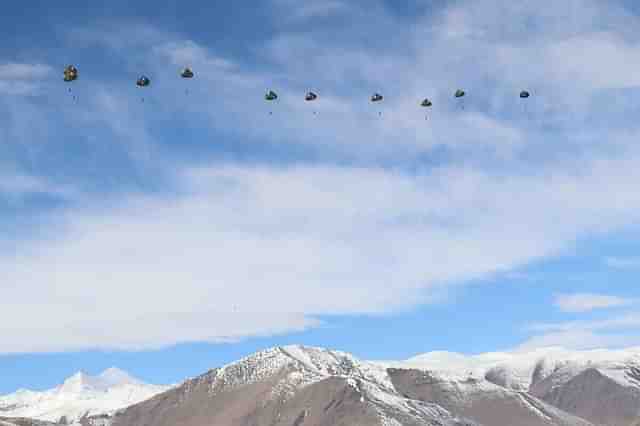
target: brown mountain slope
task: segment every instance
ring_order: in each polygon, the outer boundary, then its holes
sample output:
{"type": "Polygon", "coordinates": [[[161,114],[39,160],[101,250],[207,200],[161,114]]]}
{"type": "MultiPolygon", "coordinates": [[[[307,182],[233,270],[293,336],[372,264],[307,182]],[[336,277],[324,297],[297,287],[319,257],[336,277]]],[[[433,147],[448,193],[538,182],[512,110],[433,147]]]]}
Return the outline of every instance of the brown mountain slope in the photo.
{"type": "Polygon", "coordinates": [[[368,371],[369,367],[346,354],[312,348],[288,347],[265,351],[221,369],[213,370],[178,387],[125,410],[113,417],[111,426],[203,426],[207,425],[226,426],[402,426],[478,426],[472,422],[454,419],[447,411],[437,405],[405,399],[396,393],[385,380],[385,370],[368,371]]]}
{"type": "Polygon", "coordinates": [[[531,394],[565,411],[589,420],[597,425],[618,426],[627,426],[640,423],[640,389],[630,386],[625,386],[604,374],[595,368],[588,368],[576,375],[572,376],[567,380],[559,380],[558,375],[552,375],[543,380],[533,384],[530,390],[531,394]]]}
{"type": "Polygon", "coordinates": [[[406,397],[436,403],[455,415],[466,417],[485,425],[498,426],[545,426],[549,425],[566,426],[587,426],[591,424],[587,421],[564,412],[526,393],[504,388],[482,380],[468,379],[461,382],[440,377],[436,374],[426,371],[406,369],[389,369],[389,374],[396,389],[406,397]]]}

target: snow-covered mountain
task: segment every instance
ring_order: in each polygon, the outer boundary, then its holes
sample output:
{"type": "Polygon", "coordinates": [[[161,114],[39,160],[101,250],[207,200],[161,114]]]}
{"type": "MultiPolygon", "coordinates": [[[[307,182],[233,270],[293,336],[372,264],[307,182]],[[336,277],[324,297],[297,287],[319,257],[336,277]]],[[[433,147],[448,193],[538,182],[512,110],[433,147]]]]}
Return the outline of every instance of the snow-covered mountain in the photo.
{"type": "Polygon", "coordinates": [[[406,399],[395,390],[385,369],[369,363],[360,361],[343,352],[299,346],[285,346],[262,351],[188,381],[169,391],[122,411],[113,417],[111,426],[148,425],[163,425],[202,426],[206,425],[227,426],[242,424],[250,424],[255,426],[288,425],[300,426],[304,425],[331,426],[337,425],[416,426],[421,425],[462,426],[475,426],[475,423],[457,418],[438,405],[422,401],[406,399]]]}
{"type": "Polygon", "coordinates": [[[622,386],[640,388],[640,376],[637,371],[640,366],[640,347],[621,350],[604,350],[572,351],[557,347],[551,347],[519,352],[495,352],[469,356],[450,352],[431,352],[398,362],[377,362],[378,365],[399,368],[410,368],[437,372],[440,377],[448,377],[452,379],[465,379],[470,377],[485,380],[511,389],[526,391],[534,384],[548,378],[558,385],[588,369],[596,369],[622,386]]]}
{"type": "Polygon", "coordinates": [[[83,372],[78,372],[64,381],[64,383],[50,390],[39,392],[22,389],[12,394],[0,396],[0,417],[22,417],[56,422],[65,416],[68,422],[74,422],[86,415],[109,414],[117,410],[147,399],[168,389],[168,386],[162,386],[146,384],[117,368],[110,368],[96,376],[91,376],[83,372]]]}
{"type": "Polygon", "coordinates": [[[111,369],[96,377],[78,373],[53,390],[45,392],[21,391],[0,399],[0,420],[21,426],[53,426],[33,423],[20,423],[9,415],[57,421],[63,414],[73,421],[87,414],[80,422],[86,426],[192,426],[249,424],[253,426],[355,425],[366,426],[594,426],[640,426],[640,348],[617,351],[568,351],[557,347],[526,352],[493,353],[469,356],[445,352],[433,352],[398,362],[362,361],[345,352],[302,346],[284,346],[259,352],[170,388],[146,385],[118,370],[111,369]]]}
{"type": "MultiPolygon", "coordinates": [[[[176,424],[190,426],[250,424],[254,426],[299,426],[310,425],[323,426],[346,425],[375,426],[422,426],[427,425],[454,426],[544,426],[551,425],[574,426],[592,426],[590,422],[564,412],[534,397],[488,383],[478,386],[467,382],[457,384],[439,383],[435,393],[420,387],[426,374],[417,370],[392,369],[383,364],[359,360],[347,353],[325,349],[301,346],[285,346],[262,351],[183,383],[182,385],[142,403],[132,406],[113,417],[110,426],[171,426],[176,424]],[[483,423],[464,414],[465,407],[475,405],[492,414],[491,422],[483,423]],[[487,400],[483,400],[484,395],[491,395],[487,400]]],[[[469,413],[483,417],[483,413],[471,409],[469,413]]]]}
{"type": "Polygon", "coordinates": [[[583,418],[595,424],[628,426],[640,420],[640,348],[612,350],[571,351],[560,348],[546,348],[526,352],[492,353],[469,356],[445,352],[433,352],[418,356],[402,362],[384,362],[376,364],[387,366],[396,386],[413,395],[428,395],[431,400],[474,419],[487,422],[498,411],[494,405],[486,401],[523,399],[525,403],[531,398],[567,413],[583,418]],[[406,371],[426,372],[427,380],[417,373],[410,374],[406,371]],[[409,384],[409,378],[413,379],[420,377],[409,384]]]}

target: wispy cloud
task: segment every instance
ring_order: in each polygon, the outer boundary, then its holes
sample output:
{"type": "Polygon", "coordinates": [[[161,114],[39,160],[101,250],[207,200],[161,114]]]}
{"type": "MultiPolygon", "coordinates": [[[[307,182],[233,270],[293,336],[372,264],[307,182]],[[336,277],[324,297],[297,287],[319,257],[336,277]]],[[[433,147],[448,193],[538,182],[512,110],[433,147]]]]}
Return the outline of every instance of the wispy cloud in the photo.
{"type": "Polygon", "coordinates": [[[580,312],[586,312],[598,309],[612,308],[628,306],[636,302],[635,300],[627,298],[599,294],[583,293],[576,294],[560,294],[555,296],[554,305],[562,311],[575,313],[580,312]]]}
{"type": "Polygon", "coordinates": [[[610,267],[616,269],[636,269],[640,268],[640,257],[608,257],[604,259],[605,264],[610,267]]]}
{"type": "Polygon", "coordinates": [[[274,5],[277,7],[277,13],[296,20],[303,20],[328,16],[342,12],[347,12],[350,8],[348,3],[340,0],[273,0],[274,5]]]}
{"type": "Polygon", "coordinates": [[[570,349],[589,349],[628,346],[640,338],[640,316],[634,313],[626,313],[599,320],[582,320],[552,323],[539,323],[530,325],[527,330],[537,333],[517,348],[518,350],[552,346],[560,346],[570,349]]]}
{"type": "Polygon", "coordinates": [[[9,95],[31,95],[37,93],[41,85],[40,80],[50,74],[52,70],[48,65],[42,64],[10,63],[0,64],[0,92],[9,95]]]}

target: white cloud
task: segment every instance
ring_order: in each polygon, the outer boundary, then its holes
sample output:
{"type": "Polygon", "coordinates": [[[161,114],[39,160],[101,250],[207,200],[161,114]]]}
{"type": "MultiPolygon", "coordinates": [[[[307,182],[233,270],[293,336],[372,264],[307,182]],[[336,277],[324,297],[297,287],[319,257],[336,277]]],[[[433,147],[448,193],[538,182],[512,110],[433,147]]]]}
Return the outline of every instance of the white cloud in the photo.
{"type": "Polygon", "coordinates": [[[617,269],[636,269],[640,268],[640,257],[607,257],[604,261],[606,265],[612,268],[617,269]]]}
{"type": "Polygon", "coordinates": [[[559,346],[570,349],[591,349],[613,347],[624,347],[640,338],[640,317],[636,314],[624,314],[601,320],[584,320],[556,323],[550,323],[534,324],[530,326],[529,330],[542,333],[532,337],[518,347],[518,351],[542,347],[559,346]]]}
{"type": "MultiPolygon", "coordinates": [[[[451,168],[415,175],[378,169],[300,166],[287,168],[222,166],[188,171],[184,176],[184,194],[178,197],[145,197],[87,202],[91,209],[71,210],[50,227],[54,232],[38,244],[25,244],[13,255],[0,258],[5,296],[13,302],[0,313],[3,339],[0,352],[75,349],[98,346],[131,349],[146,348],[192,340],[216,341],[314,326],[319,315],[391,312],[428,301],[441,287],[515,268],[538,258],[559,252],[584,232],[601,232],[626,223],[639,211],[640,197],[627,173],[618,181],[615,175],[595,168],[585,176],[555,175],[547,182],[529,177],[514,178],[507,182],[470,170],[451,168]],[[162,333],[172,323],[172,333],[162,333]]],[[[619,163],[611,163],[612,170],[632,170],[619,163]]]]}
{"type": "Polygon", "coordinates": [[[41,86],[40,80],[46,77],[53,70],[48,65],[40,64],[8,63],[0,64],[0,93],[11,95],[32,95],[38,93],[41,86]]]}
{"type": "Polygon", "coordinates": [[[28,80],[46,77],[52,70],[48,65],[40,64],[7,63],[3,64],[0,64],[0,80],[28,80]]]}
{"type": "Polygon", "coordinates": [[[351,8],[346,2],[338,0],[274,0],[274,4],[277,8],[279,15],[284,15],[291,19],[298,20],[304,20],[314,18],[324,17],[347,11],[351,8]]]}
{"type": "Polygon", "coordinates": [[[586,293],[581,293],[577,294],[560,294],[555,296],[554,305],[564,312],[586,312],[598,309],[620,307],[627,306],[634,303],[634,300],[620,297],[606,295],[586,293]]]}

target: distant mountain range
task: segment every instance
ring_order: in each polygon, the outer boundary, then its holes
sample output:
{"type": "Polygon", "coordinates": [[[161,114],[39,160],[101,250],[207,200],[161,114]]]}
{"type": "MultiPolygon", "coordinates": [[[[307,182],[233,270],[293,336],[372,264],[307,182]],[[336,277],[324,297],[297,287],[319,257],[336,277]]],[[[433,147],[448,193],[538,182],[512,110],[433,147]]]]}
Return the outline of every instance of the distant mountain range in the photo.
{"type": "Polygon", "coordinates": [[[22,391],[0,398],[0,426],[45,426],[34,421],[57,421],[64,415],[67,421],[89,426],[313,426],[550,426],[640,426],[640,348],[617,351],[594,351],[578,352],[552,348],[523,353],[493,353],[471,356],[436,351],[401,362],[361,361],[344,352],[301,346],[285,346],[262,351],[172,387],[146,385],[117,369],[110,369],[95,378],[78,373],[54,389],[43,393],[22,391]]]}
{"type": "Polygon", "coordinates": [[[26,390],[20,390],[12,394],[0,397],[0,416],[30,418],[47,421],[57,422],[61,419],[70,423],[77,421],[84,416],[111,414],[117,410],[147,399],[168,389],[168,386],[159,386],[146,384],[139,380],[132,377],[125,372],[116,368],[109,368],[97,376],[92,376],[79,372],[65,380],[63,384],[53,389],[41,392],[37,392],[26,390]]]}

